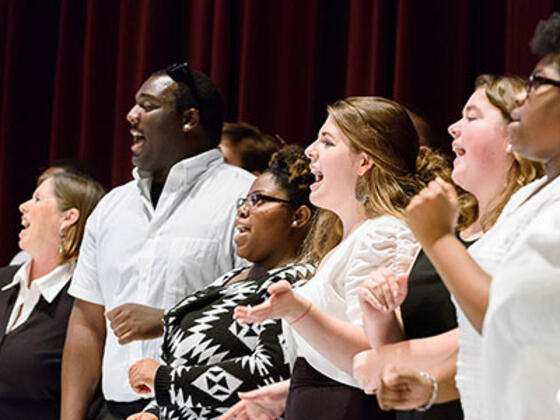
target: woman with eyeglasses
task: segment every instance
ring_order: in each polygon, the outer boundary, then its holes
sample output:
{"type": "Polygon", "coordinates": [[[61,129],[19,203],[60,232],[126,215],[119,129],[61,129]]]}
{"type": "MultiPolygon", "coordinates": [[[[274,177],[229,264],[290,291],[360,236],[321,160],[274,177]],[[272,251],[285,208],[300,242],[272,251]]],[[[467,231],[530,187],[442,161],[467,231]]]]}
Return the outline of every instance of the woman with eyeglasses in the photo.
{"type": "Polygon", "coordinates": [[[393,313],[380,313],[375,324],[368,332],[364,330],[358,295],[359,288],[372,271],[385,265],[399,272],[406,274],[419,246],[404,221],[404,210],[410,198],[425,185],[444,161],[427,149],[420,150],[417,132],[405,109],[393,101],[376,97],[351,97],[337,102],[328,107],[328,118],[320,129],[318,139],[306,149],[316,181],[311,187],[311,201],[326,212],[311,237],[309,253],[321,262],[315,276],[303,286],[294,290],[285,282],[276,283],[269,290],[271,297],[258,307],[238,307],[235,316],[247,322],[261,322],[281,318],[295,362],[290,381],[241,396],[243,401],[231,409],[224,418],[252,416],[250,410],[257,409],[264,419],[274,418],[285,409],[287,419],[394,419],[396,414],[382,412],[377,405],[376,396],[364,394],[351,374],[353,355],[370,347],[367,337],[375,337],[378,345],[401,340],[401,332],[398,317],[393,313]]]}
{"type": "Polygon", "coordinates": [[[512,121],[508,126],[513,151],[524,157],[544,164],[546,175],[522,188],[511,197],[493,227],[467,253],[452,234],[456,217],[457,199],[449,184],[437,181],[412,200],[407,210],[408,222],[468,321],[466,327],[481,333],[480,350],[479,380],[471,385],[470,403],[482,419],[497,419],[560,418],[560,405],[558,401],[558,367],[560,363],[560,248],[560,114],[560,13],[555,13],[546,21],[540,23],[531,44],[535,52],[544,55],[535,68],[526,90],[518,95],[517,106],[512,112],[512,121]]]}
{"type": "Polygon", "coordinates": [[[309,201],[309,187],[315,179],[309,168],[309,161],[298,146],[289,146],[273,155],[268,169],[254,181],[248,195],[237,202],[236,234],[237,254],[253,263],[250,267],[237,268],[217,279],[212,285],[185,298],[164,315],[164,337],[162,349],[163,366],[151,359],[144,359],[131,366],[129,376],[131,386],[138,393],[155,392],[155,400],[146,407],[145,412],[132,415],[128,419],[208,419],[216,417],[238,401],[237,393],[289,378],[289,371],[281,345],[282,336],[280,322],[274,321],[252,326],[242,325],[233,319],[233,309],[239,305],[255,305],[266,299],[268,286],[283,279],[291,284],[310,277],[314,270],[313,265],[296,262],[314,212],[314,207],[309,201]]]}

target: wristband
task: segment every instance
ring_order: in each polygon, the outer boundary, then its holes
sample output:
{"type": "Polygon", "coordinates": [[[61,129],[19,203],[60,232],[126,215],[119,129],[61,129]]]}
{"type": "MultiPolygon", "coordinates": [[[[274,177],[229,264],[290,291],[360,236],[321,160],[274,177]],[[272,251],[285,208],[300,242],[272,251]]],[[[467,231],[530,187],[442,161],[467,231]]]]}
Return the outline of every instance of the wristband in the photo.
{"type": "Polygon", "coordinates": [[[438,384],[435,378],[429,373],[425,371],[420,371],[419,373],[422,377],[427,378],[431,381],[432,385],[432,392],[430,397],[428,401],[425,405],[416,408],[416,411],[423,412],[424,412],[430,409],[433,405],[436,399],[438,391],[438,384]]]}
{"type": "Polygon", "coordinates": [[[309,304],[305,311],[304,310],[303,314],[298,317],[294,320],[290,322],[287,323],[290,325],[292,325],[299,321],[307,315],[310,311],[313,305],[312,306],[312,302],[309,302],[309,304]]]}

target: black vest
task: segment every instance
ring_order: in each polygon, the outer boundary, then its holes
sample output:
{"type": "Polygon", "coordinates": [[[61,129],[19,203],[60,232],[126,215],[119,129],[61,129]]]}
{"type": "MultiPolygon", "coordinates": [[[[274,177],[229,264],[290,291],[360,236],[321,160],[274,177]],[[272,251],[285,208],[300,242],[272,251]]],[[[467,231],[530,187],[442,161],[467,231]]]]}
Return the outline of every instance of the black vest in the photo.
{"type": "MultiPolygon", "coordinates": [[[[19,287],[16,286],[4,291],[0,291],[0,419],[27,420],[36,419],[59,420],[61,361],[68,321],[74,298],[68,295],[69,282],[50,304],[41,296],[33,311],[27,321],[8,334],[5,333],[7,324],[18,295],[19,287]]],[[[10,266],[0,269],[0,289],[11,282],[19,266],[10,266]]]]}

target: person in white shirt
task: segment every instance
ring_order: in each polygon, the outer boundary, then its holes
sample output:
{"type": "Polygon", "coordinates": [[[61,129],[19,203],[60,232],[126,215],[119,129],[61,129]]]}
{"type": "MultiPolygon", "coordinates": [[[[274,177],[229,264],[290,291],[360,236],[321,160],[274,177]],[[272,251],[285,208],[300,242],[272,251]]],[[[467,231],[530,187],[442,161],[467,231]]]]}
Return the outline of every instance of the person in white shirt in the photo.
{"type": "Polygon", "coordinates": [[[88,222],[80,259],[69,291],[76,299],[69,326],[68,339],[65,346],[62,370],[62,419],[82,419],[92,392],[101,378],[104,400],[99,419],[125,418],[143,408],[145,400],[140,400],[128,383],[128,368],[137,360],[145,358],[159,359],[160,339],[152,339],[161,335],[163,310],[177,303],[180,299],[208,284],[220,275],[241,263],[235,255],[233,239],[236,200],[247,193],[254,176],[247,172],[224,163],[222,155],[216,147],[220,139],[223,116],[223,100],[216,85],[202,73],[191,71],[185,62],[155,73],[146,80],[136,94],[136,103],[127,115],[133,139],[131,148],[134,180],[112,190],[102,201],[88,222]]]}
{"type": "MultiPolygon", "coordinates": [[[[246,322],[258,322],[268,318],[282,318],[288,338],[288,349],[296,358],[290,382],[268,388],[277,403],[268,414],[280,414],[286,404],[286,416],[291,419],[317,418],[328,419],[394,418],[395,414],[380,412],[374,396],[364,395],[351,375],[353,355],[370,347],[362,323],[362,311],[358,299],[358,290],[371,271],[384,265],[400,272],[407,271],[418,250],[418,244],[404,222],[404,209],[410,198],[425,185],[433,168],[441,161],[427,149],[420,151],[417,133],[405,109],[393,101],[375,97],[350,97],[328,107],[329,115],[319,132],[318,139],[306,149],[316,181],[311,187],[310,199],[316,206],[329,211],[318,225],[310,243],[310,252],[322,261],[316,274],[308,283],[294,291],[285,283],[280,282],[269,288],[270,299],[254,308],[238,307],[236,316],[246,322]]],[[[382,344],[400,339],[398,321],[392,312],[378,315],[375,331],[370,331],[382,344]]],[[[246,414],[244,401],[235,405],[226,417],[246,414]]]]}
{"type": "Polygon", "coordinates": [[[560,262],[560,88],[560,13],[555,13],[545,22],[539,24],[531,45],[536,52],[544,55],[527,81],[526,90],[517,97],[517,108],[512,111],[512,121],[508,127],[513,151],[526,158],[545,164],[546,175],[521,189],[512,196],[494,226],[474,245],[475,249],[497,249],[492,258],[479,265],[456,240],[452,233],[456,218],[457,200],[450,186],[442,182],[434,183],[412,201],[407,211],[409,224],[473,328],[482,334],[479,380],[474,397],[480,406],[480,418],[497,420],[537,418],[560,419],[560,410],[555,400],[558,383],[558,367],[560,363],[560,313],[558,309],[560,262]]]}
{"type": "Polygon", "coordinates": [[[8,266],[0,269],[0,419],[35,419],[58,420],[60,404],[60,375],[62,352],[73,299],[67,292],[74,269],[87,218],[104,193],[100,184],[91,178],[61,171],[52,171],[41,176],[31,199],[20,205],[22,230],[19,235],[19,247],[30,255],[30,260],[20,266],[8,266]]]}

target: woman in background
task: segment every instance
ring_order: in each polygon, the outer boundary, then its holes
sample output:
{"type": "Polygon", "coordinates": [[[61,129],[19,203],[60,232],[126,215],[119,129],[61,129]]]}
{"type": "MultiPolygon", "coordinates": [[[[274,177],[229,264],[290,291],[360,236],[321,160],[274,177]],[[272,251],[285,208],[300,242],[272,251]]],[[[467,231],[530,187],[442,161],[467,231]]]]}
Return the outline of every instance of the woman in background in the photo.
{"type": "Polygon", "coordinates": [[[58,419],[60,400],[60,373],[62,352],[68,320],[73,302],[67,291],[74,269],[87,218],[104,193],[100,184],[88,177],[61,171],[54,171],[45,174],[39,178],[38,185],[31,199],[20,205],[22,229],[19,235],[19,246],[31,256],[31,260],[20,266],[10,266],[0,269],[0,418],[13,419],[58,419]]]}

